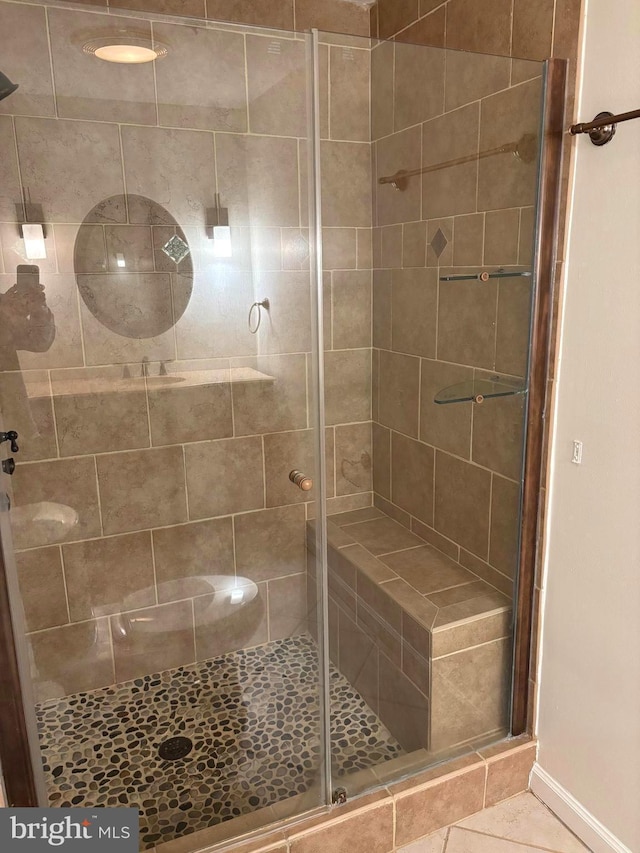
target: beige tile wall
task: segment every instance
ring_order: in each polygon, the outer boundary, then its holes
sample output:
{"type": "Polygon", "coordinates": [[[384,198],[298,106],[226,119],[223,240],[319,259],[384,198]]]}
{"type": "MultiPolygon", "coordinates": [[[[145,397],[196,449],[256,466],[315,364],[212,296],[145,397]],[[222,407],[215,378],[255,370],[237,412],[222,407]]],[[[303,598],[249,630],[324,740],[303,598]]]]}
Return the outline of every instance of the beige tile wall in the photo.
{"type": "MultiPolygon", "coordinates": [[[[514,57],[511,72],[511,82],[525,81],[532,73],[531,61],[555,57],[568,60],[567,99],[565,121],[567,127],[579,118],[575,113],[579,35],[584,3],[580,0],[549,0],[535,5],[522,0],[418,0],[378,0],[371,13],[371,34],[406,42],[485,53],[489,52],[514,57]]],[[[551,322],[552,337],[546,400],[552,399],[557,349],[557,332],[560,322],[561,295],[563,287],[568,191],[574,146],[572,138],[567,134],[564,142],[559,219],[556,248],[557,261],[551,322]]],[[[498,88],[504,69],[501,57],[496,57],[494,70],[490,70],[485,57],[475,57],[471,54],[451,54],[447,60],[447,68],[456,64],[467,68],[462,78],[466,92],[476,89],[478,97],[498,88]],[[480,67],[485,67],[485,74],[477,74],[480,67]]],[[[544,505],[547,494],[543,488],[540,504],[540,544],[536,582],[539,593],[541,559],[544,537],[544,505]]],[[[512,299],[521,305],[507,306],[507,296],[502,301],[502,307],[516,313],[522,311],[522,301],[514,287],[512,299]]],[[[459,106],[457,88],[452,87],[447,95],[447,106],[459,106]]],[[[465,252],[455,246],[456,264],[472,263],[465,252]]],[[[532,232],[525,219],[531,214],[522,209],[521,214],[521,235],[532,232]]],[[[471,238],[472,228],[479,240],[479,229],[470,217],[466,230],[471,238]]],[[[549,441],[545,437],[543,477],[548,463],[549,441]]],[[[534,680],[536,663],[534,643],[531,673],[534,680]]],[[[530,717],[533,722],[534,694],[533,689],[530,717]]],[[[516,372],[514,364],[503,369],[516,372]]],[[[521,242],[520,252],[528,252],[521,242]]],[[[502,524],[503,536],[508,525],[502,524]]]]}
{"type": "MultiPolygon", "coordinates": [[[[443,168],[409,179],[404,190],[374,181],[376,225],[373,230],[374,272],[374,483],[376,504],[422,535],[463,564],[473,561],[474,571],[500,589],[509,592],[516,568],[519,488],[522,449],[523,401],[521,397],[490,400],[479,406],[468,403],[439,405],[433,401],[438,390],[498,373],[512,380],[525,375],[530,291],[528,279],[446,282],[440,276],[506,267],[525,272],[530,265],[536,166],[508,153],[443,168]]],[[[381,84],[373,93],[374,158],[376,178],[472,156],[538,132],[541,90],[538,65],[530,64],[530,80],[515,79],[511,58],[478,56],[397,42],[380,44],[372,50],[372,77],[381,84]],[[406,100],[415,79],[423,79],[427,97],[406,100]]]]}
{"type": "MultiPolygon", "coordinates": [[[[306,61],[304,41],[289,36],[125,18],[127,25],[145,30],[171,46],[168,56],[153,66],[113,66],[81,53],[82,40],[113,26],[113,19],[86,11],[0,2],[0,46],[4,72],[20,83],[20,97],[1,104],[0,290],[14,285],[16,265],[23,262],[18,224],[24,201],[45,221],[47,257],[39,266],[57,328],[55,344],[44,353],[2,351],[1,400],[5,423],[20,432],[22,445],[13,482],[13,532],[39,699],[97,687],[297,633],[306,626],[305,518],[314,509],[287,479],[290,469],[314,470],[311,358],[311,310],[306,189],[306,61]],[[77,292],[74,247],[79,225],[90,210],[98,223],[88,237],[100,249],[84,255],[83,280],[90,281],[120,247],[143,270],[167,259],[157,250],[167,236],[157,228],[151,252],[149,209],[130,195],[158,201],[181,227],[191,249],[194,289],[181,317],[166,303],[169,329],[150,338],[125,337],[98,321],[77,292]],[[213,596],[201,575],[229,576],[257,586],[257,596],[235,616],[212,622],[213,596]],[[216,191],[229,211],[234,251],[232,260],[213,258],[205,232],[206,209],[214,205],[216,191]],[[178,377],[195,370],[216,371],[216,379],[159,387],[160,360],[178,377]],[[249,305],[268,296],[271,310],[255,337],[246,330],[249,305]],[[239,371],[250,367],[272,379],[245,383],[239,371]],[[149,359],[150,380],[140,379],[143,358],[149,359]],[[71,514],[69,525],[60,520],[60,504],[71,514]]],[[[335,194],[325,214],[328,493],[336,509],[371,504],[371,168],[369,130],[369,49],[364,43],[322,45],[325,189],[335,194]]],[[[297,21],[368,31],[368,16],[351,4],[337,2],[315,21],[313,5],[298,4],[297,21]]],[[[235,19],[246,17],[247,4],[237,3],[228,13],[235,19]]],[[[265,24],[287,4],[273,3],[265,10],[265,24]]],[[[184,14],[199,14],[187,4],[176,4],[184,14]]]]}
{"type": "Polygon", "coordinates": [[[303,31],[312,27],[327,31],[368,37],[370,31],[370,15],[368,7],[354,3],[350,0],[266,0],[187,0],[78,0],[84,4],[139,11],[151,13],[210,19],[278,29],[303,31]]]}

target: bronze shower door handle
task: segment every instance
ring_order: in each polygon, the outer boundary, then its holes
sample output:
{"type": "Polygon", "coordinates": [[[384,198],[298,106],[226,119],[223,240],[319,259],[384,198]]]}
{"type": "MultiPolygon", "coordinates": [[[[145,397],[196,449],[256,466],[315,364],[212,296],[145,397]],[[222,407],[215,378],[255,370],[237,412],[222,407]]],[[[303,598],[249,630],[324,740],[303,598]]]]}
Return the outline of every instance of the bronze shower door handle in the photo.
{"type": "Polygon", "coordinates": [[[289,479],[303,491],[308,491],[312,489],[313,485],[313,480],[301,471],[294,469],[289,474],[289,479]]]}

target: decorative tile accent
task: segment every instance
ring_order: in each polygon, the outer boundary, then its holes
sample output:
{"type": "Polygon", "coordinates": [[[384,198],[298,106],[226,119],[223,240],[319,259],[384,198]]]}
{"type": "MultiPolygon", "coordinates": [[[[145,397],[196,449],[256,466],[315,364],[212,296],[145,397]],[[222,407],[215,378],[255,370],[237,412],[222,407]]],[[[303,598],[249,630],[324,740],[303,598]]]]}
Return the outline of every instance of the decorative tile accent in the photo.
{"type": "Polygon", "coordinates": [[[186,242],[181,239],[178,235],[174,235],[162,248],[162,251],[177,264],[190,254],[190,250],[186,242]]]}
{"type": "Polygon", "coordinates": [[[441,256],[449,242],[444,234],[440,228],[438,228],[430,244],[438,258],[441,256]]]}
{"type": "MultiPolygon", "coordinates": [[[[317,780],[321,755],[320,737],[319,680],[316,645],[308,636],[299,636],[220,656],[205,662],[150,675],[114,686],[43,703],[37,707],[38,725],[50,805],[65,807],[104,807],[126,805],[141,810],[141,846],[147,848],[251,812],[306,791],[317,780]],[[164,741],[177,736],[190,738],[194,747],[183,760],[163,760],[157,751],[164,741]]],[[[378,765],[402,754],[402,749],[348,681],[331,667],[332,739],[335,771],[338,776],[378,765]]]]}

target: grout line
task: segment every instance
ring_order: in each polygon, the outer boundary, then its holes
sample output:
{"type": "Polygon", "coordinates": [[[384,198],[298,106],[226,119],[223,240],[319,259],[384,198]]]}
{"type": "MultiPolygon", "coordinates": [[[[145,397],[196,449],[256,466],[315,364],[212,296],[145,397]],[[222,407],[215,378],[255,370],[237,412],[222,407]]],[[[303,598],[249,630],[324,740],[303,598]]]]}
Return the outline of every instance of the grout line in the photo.
{"type": "Polygon", "coordinates": [[[327,138],[332,141],[332,69],[333,59],[332,61],[333,48],[329,44],[326,49],[327,51],[327,76],[326,80],[327,90],[327,138]]]}
{"type": "Polygon", "coordinates": [[[489,510],[488,525],[487,550],[487,556],[485,561],[490,565],[491,544],[491,540],[493,513],[493,493],[495,472],[492,472],[491,476],[490,485],[489,502],[488,506],[489,510]]]}
{"type": "MultiPolygon", "coordinates": [[[[508,85],[501,89],[495,91],[484,97],[473,99],[450,110],[440,115],[433,116],[389,134],[385,134],[372,141],[378,143],[384,140],[391,139],[399,133],[432,123],[440,119],[444,116],[466,109],[475,104],[481,105],[486,100],[493,97],[513,90],[531,83],[537,77],[533,77],[526,80],[521,81],[513,85],[508,85]]],[[[506,63],[510,58],[508,57],[501,57],[506,63]]],[[[342,141],[355,141],[353,140],[339,140],[342,141]]],[[[536,59],[531,62],[537,63],[536,59]]],[[[358,144],[363,144],[360,140],[358,144]]],[[[537,62],[541,65],[543,63],[537,62]]]]}
{"type": "Polygon", "coordinates": [[[101,536],[95,538],[100,538],[104,537],[104,524],[103,520],[101,499],[100,488],[97,464],[97,459],[95,455],[93,455],[94,468],[95,476],[96,487],[97,503],[97,507],[99,515],[100,523],[101,536]]]}
{"type": "Polygon", "coordinates": [[[197,642],[196,631],[195,601],[195,598],[191,598],[191,605],[192,627],[193,644],[194,662],[195,664],[198,660],[197,642]]]}
{"type": "Polygon", "coordinates": [[[512,0],[511,4],[510,13],[510,25],[509,48],[509,54],[512,58],[513,52],[514,23],[515,0],[512,0]]]}
{"type": "MultiPolygon", "coordinates": [[[[300,228],[304,227],[309,228],[309,223],[307,226],[303,226],[304,219],[302,210],[303,190],[301,176],[301,164],[302,162],[301,149],[303,141],[306,141],[309,146],[309,140],[298,139],[296,144],[297,192],[298,223],[300,228]]],[[[307,216],[308,218],[309,197],[307,200],[307,216]]],[[[281,263],[282,265],[283,254],[281,250],[281,263]]]]}
{"type": "MultiPolygon", "coordinates": [[[[69,461],[74,460],[85,459],[90,456],[103,457],[111,455],[136,453],[166,450],[175,447],[195,446],[223,442],[238,442],[242,440],[274,435],[287,435],[291,433],[302,433],[307,432],[313,427],[301,427],[264,433],[251,433],[207,439],[202,439],[195,441],[179,442],[149,446],[126,448],[118,450],[96,451],[89,451],[82,453],[76,453],[58,457],[51,457],[20,461],[19,465],[24,467],[41,464],[57,462],[64,460],[69,461]]],[[[371,417],[361,420],[345,422],[340,422],[331,426],[345,427],[350,426],[363,426],[371,423],[371,417]]]]}
{"type": "Polygon", "coordinates": [[[49,66],[51,78],[53,107],[54,109],[54,117],[59,118],[57,92],[53,60],[53,53],[50,29],[49,13],[49,9],[45,6],[43,10],[44,12],[45,26],[49,59],[49,66]]]}
{"type": "MultiPolygon", "coordinates": [[[[25,189],[23,182],[18,141],[17,136],[17,131],[16,120],[17,116],[11,115],[10,118],[12,124],[12,128],[14,147],[20,192],[20,196],[22,201],[23,211],[22,218],[26,220],[27,204],[25,189]]],[[[15,222],[10,223],[15,225],[15,222]]]]}
{"type": "MultiPolygon", "coordinates": [[[[43,122],[50,122],[54,121],[105,125],[143,129],[158,128],[179,132],[186,131],[190,133],[209,134],[223,134],[221,135],[288,140],[302,143],[307,141],[307,136],[298,136],[286,134],[246,132],[234,130],[227,130],[223,128],[205,129],[201,127],[192,127],[173,125],[158,125],[93,118],[89,119],[85,118],[63,117],[21,114],[13,117],[36,120],[43,122]]],[[[329,142],[348,143],[369,148],[372,144],[366,140],[361,140],[337,138],[331,140],[323,138],[322,142],[329,142]]]]}
{"type": "Polygon", "coordinates": [[[332,432],[333,462],[333,496],[335,497],[339,496],[337,487],[338,483],[337,469],[338,461],[336,426],[332,425],[327,428],[332,432]]]}
{"type": "Polygon", "coordinates": [[[58,546],[59,551],[59,555],[61,566],[62,578],[66,604],[67,614],[67,624],[71,623],[70,609],[69,600],[68,588],[66,576],[65,564],[63,550],[62,545],[58,546]]]}
{"type": "Polygon", "coordinates": [[[485,765],[484,781],[483,792],[483,808],[486,807],[487,796],[488,780],[488,765],[487,761],[483,758],[485,765]]]}
{"type": "MultiPolygon", "coordinates": [[[[539,846],[535,841],[521,841],[499,835],[495,835],[482,830],[454,825],[448,828],[450,829],[457,828],[461,831],[495,840],[497,839],[507,841],[509,844],[527,849],[533,849],[541,851],[545,853],[558,853],[558,851],[552,848],[539,846]]],[[[554,814],[553,816],[561,827],[567,828],[554,814]]],[[[507,799],[511,800],[523,793],[532,793],[524,791],[507,799]]],[[[507,801],[501,801],[498,805],[507,801]]],[[[535,796],[533,793],[531,796],[535,796]]]]}
{"type": "MultiPolygon", "coordinates": [[[[157,80],[156,62],[155,61],[151,63],[152,67],[154,91],[154,105],[156,120],[156,125],[160,127],[159,112],[159,104],[157,80]]],[[[150,28],[152,44],[153,46],[155,43],[154,21],[150,21],[150,28]]]]}
{"type": "Polygon", "coordinates": [[[479,184],[480,170],[480,159],[479,155],[481,150],[481,141],[482,121],[483,117],[482,112],[482,101],[478,101],[477,112],[478,127],[476,151],[477,157],[475,163],[475,179],[476,183],[475,204],[475,213],[479,212],[480,192],[479,184]]]}
{"type": "Polygon", "coordinates": [[[265,605],[265,613],[267,636],[267,641],[270,642],[271,640],[270,607],[270,585],[269,581],[264,583],[265,591],[265,596],[266,600],[265,605]]]}
{"type": "Polygon", "coordinates": [[[334,283],[334,271],[329,271],[329,284],[328,288],[329,298],[330,318],[329,329],[329,350],[338,352],[340,350],[334,350],[334,327],[336,315],[334,299],[335,292],[334,283]]]}
{"type": "Polygon", "coordinates": [[[188,489],[187,480],[187,469],[186,452],[186,448],[185,444],[180,445],[182,452],[183,474],[184,489],[185,499],[186,517],[187,523],[190,519],[190,510],[188,489]]]}
{"type": "Polygon", "coordinates": [[[501,284],[499,280],[496,282],[495,307],[493,337],[493,371],[496,371],[497,351],[498,316],[499,314],[499,301],[501,284]]]}
{"type": "Polygon", "coordinates": [[[47,382],[49,389],[50,399],[51,403],[52,417],[54,436],[56,448],[57,458],[61,458],[58,430],[57,419],[57,415],[55,405],[55,397],[53,394],[53,388],[51,376],[51,370],[46,370],[45,372],[47,376],[47,382]]]}
{"type": "Polygon", "coordinates": [[[450,837],[452,826],[448,826],[450,827],[446,827],[446,829],[443,849],[440,853],[446,853],[446,851],[450,837]]]}
{"type": "Polygon", "coordinates": [[[153,533],[153,529],[149,530],[151,550],[152,566],[153,578],[155,601],[156,606],[160,603],[158,594],[157,573],[156,567],[155,548],[154,538],[153,533]]]}
{"type": "Polygon", "coordinates": [[[106,625],[108,636],[111,661],[111,667],[113,679],[113,684],[118,683],[117,674],[116,675],[115,652],[112,627],[111,614],[104,617],[106,620],[106,625]]]}
{"type": "Polygon", "coordinates": [[[305,393],[306,415],[306,428],[311,430],[311,418],[312,420],[310,409],[311,408],[310,401],[311,392],[310,389],[310,379],[311,365],[309,364],[310,354],[305,354],[305,362],[304,366],[305,372],[305,393]]]}
{"type": "Polygon", "coordinates": [[[438,454],[436,449],[434,446],[433,453],[433,471],[432,494],[432,510],[433,514],[432,521],[433,529],[436,530],[435,526],[436,518],[435,520],[436,504],[436,481],[437,483],[436,472],[437,460],[438,454]]]}
{"type": "Polygon", "coordinates": [[[265,440],[265,435],[261,435],[261,456],[262,468],[263,490],[263,508],[268,508],[267,501],[267,486],[266,463],[265,440]]]}
{"type": "Polygon", "coordinates": [[[231,423],[231,429],[232,435],[229,437],[235,438],[242,437],[236,434],[235,411],[234,386],[235,383],[231,380],[229,382],[230,405],[231,423]]]}
{"type": "Polygon", "coordinates": [[[523,215],[524,207],[519,208],[518,224],[517,249],[516,254],[518,265],[520,265],[520,254],[522,231],[522,219],[523,215]]]}
{"type": "MultiPolygon", "coordinates": [[[[213,157],[213,168],[214,190],[215,193],[219,193],[220,188],[218,170],[218,156],[217,133],[213,131],[212,135],[213,157]]],[[[248,228],[248,236],[251,237],[250,228],[248,228]]],[[[252,271],[252,262],[248,269],[252,271]]],[[[220,201],[224,204],[224,200],[220,201]]]]}
{"type": "MultiPolygon", "coordinates": [[[[473,464],[475,464],[473,460],[473,442],[474,434],[475,414],[476,406],[472,403],[470,414],[470,424],[468,444],[468,456],[467,460],[473,464]]],[[[472,374],[471,376],[473,382],[475,379],[475,370],[472,370],[472,374]]]]}
{"type": "Polygon", "coordinates": [[[150,402],[148,382],[148,377],[144,376],[144,381],[145,403],[147,418],[148,433],[149,443],[148,448],[153,448],[154,446],[152,438],[151,417],[150,410],[150,402]]]}
{"type": "MultiPolygon", "coordinates": [[[[112,615],[117,616],[125,613],[150,611],[160,607],[170,607],[176,604],[192,601],[199,599],[209,598],[212,594],[208,592],[201,595],[174,599],[167,601],[152,604],[141,607],[137,607],[133,610],[129,611],[120,611],[112,615]]],[[[63,625],[56,625],[34,631],[26,632],[29,636],[37,634],[42,634],[72,625],[89,624],[93,623],[102,619],[109,619],[109,614],[105,615],[101,615],[73,621],[63,625]]],[[[271,581],[278,580],[285,580],[300,575],[304,575],[305,571],[299,571],[292,574],[280,576],[268,579],[271,581]]],[[[267,581],[258,581],[257,585],[266,585],[267,581]]],[[[245,584],[241,584],[240,587],[250,587],[251,582],[245,584]]]]}
{"type": "Polygon", "coordinates": [[[392,75],[391,98],[391,126],[393,130],[389,136],[393,136],[397,132],[396,125],[396,43],[394,40],[391,44],[392,54],[392,75]]]}
{"type": "MultiPolygon", "coordinates": [[[[398,826],[397,821],[397,805],[395,797],[391,796],[392,810],[392,839],[393,849],[396,850],[397,844],[397,830],[398,826]]],[[[378,671],[379,669],[379,653],[377,657],[378,665],[378,671]]],[[[379,670],[377,681],[379,686],[379,670]]],[[[378,701],[376,705],[379,705],[379,696],[377,696],[378,701]]],[[[379,708],[374,713],[378,714],[379,708]]]]}
{"type": "Polygon", "coordinates": [[[236,521],[235,523],[236,515],[231,516],[231,522],[232,544],[233,562],[234,576],[237,580],[238,575],[237,566],[236,536],[236,521]]]}
{"type": "MultiPolygon", "coordinates": [[[[415,19],[401,29],[396,32],[391,36],[385,37],[384,41],[391,39],[396,40],[398,36],[405,32],[416,24],[421,22],[440,9],[448,6],[448,0],[444,0],[440,4],[421,16],[418,9],[418,18],[415,19]]],[[[443,50],[446,48],[434,48],[438,50],[443,50]]],[[[406,44],[401,39],[400,44],[406,44]]],[[[370,37],[375,40],[375,37],[370,37]]],[[[407,44],[414,44],[410,42],[407,44]]]]}
{"type": "MultiPolygon", "coordinates": [[[[124,148],[122,134],[123,124],[119,123],[116,125],[118,132],[121,168],[123,192],[126,214],[126,223],[130,223],[130,218],[128,196],[126,176],[125,165],[124,148]]],[[[106,232],[103,227],[103,232],[105,236],[105,257],[107,257],[106,236],[106,232]]]]}
{"type": "Polygon", "coordinates": [[[551,40],[551,56],[555,56],[555,50],[554,52],[555,45],[556,29],[558,9],[558,0],[554,0],[553,7],[552,17],[551,40]]]}
{"type": "MultiPolygon", "coordinates": [[[[466,654],[467,652],[489,646],[496,643],[512,639],[512,630],[507,627],[507,633],[457,650],[433,657],[431,661],[435,661],[453,658],[457,655],[466,654]]],[[[465,619],[458,620],[436,629],[437,633],[444,633],[497,615],[508,612],[510,609],[505,606],[501,609],[496,608],[465,619]]]]}
{"type": "MultiPolygon", "coordinates": [[[[107,21],[113,18],[121,18],[125,20],[136,19],[190,28],[195,27],[215,32],[242,34],[246,32],[255,37],[284,39],[293,42],[299,42],[303,40],[305,33],[296,31],[295,26],[283,29],[273,25],[247,24],[240,21],[226,21],[208,17],[180,15],[173,13],[152,12],[111,6],[109,0],[105,0],[106,6],[83,5],[80,10],[85,14],[106,17],[107,21]]],[[[54,7],[66,11],[79,11],[78,7],[70,0],[66,2],[56,2],[54,7]]],[[[32,5],[42,5],[41,0],[3,0],[3,2],[13,5],[23,4],[32,5]]],[[[353,40],[360,42],[370,41],[371,36],[352,34],[346,34],[353,40]]],[[[351,49],[370,52],[370,47],[353,44],[351,49]]],[[[320,33],[326,36],[327,32],[320,33]]],[[[323,41],[322,44],[330,44],[323,41]]]]}
{"type": "Polygon", "coordinates": [[[418,440],[420,440],[421,432],[421,422],[422,418],[421,414],[422,398],[422,358],[420,358],[418,364],[418,373],[417,406],[417,432],[418,440]]]}
{"type": "Polygon", "coordinates": [[[491,474],[495,474],[511,482],[519,485],[519,481],[511,478],[503,474],[477,462],[472,459],[466,458],[450,451],[428,443],[420,439],[415,436],[404,433],[396,428],[383,423],[377,424],[404,437],[412,440],[431,448],[439,453],[447,455],[455,459],[466,463],[476,468],[487,472],[491,474]]]}
{"type": "Polygon", "coordinates": [[[242,37],[243,47],[244,80],[245,88],[245,99],[246,121],[247,134],[251,132],[250,121],[249,96],[249,76],[248,61],[247,38],[247,33],[245,32],[242,37]]]}
{"type": "MultiPolygon", "coordinates": [[[[425,361],[436,362],[450,366],[459,367],[463,367],[489,373],[495,372],[492,368],[479,366],[468,365],[461,362],[456,362],[447,360],[440,358],[433,358],[417,355],[414,353],[407,353],[400,351],[393,350],[383,347],[375,346],[373,349],[382,351],[392,355],[406,355],[418,358],[423,358],[425,361]]],[[[501,376],[513,379],[520,379],[523,377],[501,371],[501,376]]],[[[351,350],[346,350],[346,352],[351,352],[351,350]]]]}

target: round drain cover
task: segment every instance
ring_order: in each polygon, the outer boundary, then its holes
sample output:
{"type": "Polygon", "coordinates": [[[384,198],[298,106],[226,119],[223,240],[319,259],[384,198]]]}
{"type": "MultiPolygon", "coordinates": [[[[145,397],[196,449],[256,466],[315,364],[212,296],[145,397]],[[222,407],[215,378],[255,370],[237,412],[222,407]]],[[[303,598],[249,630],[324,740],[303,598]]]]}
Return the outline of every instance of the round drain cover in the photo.
{"type": "Polygon", "coordinates": [[[162,759],[167,760],[177,760],[183,758],[189,754],[193,747],[193,743],[188,737],[178,736],[166,740],[159,746],[159,754],[162,759]]]}

